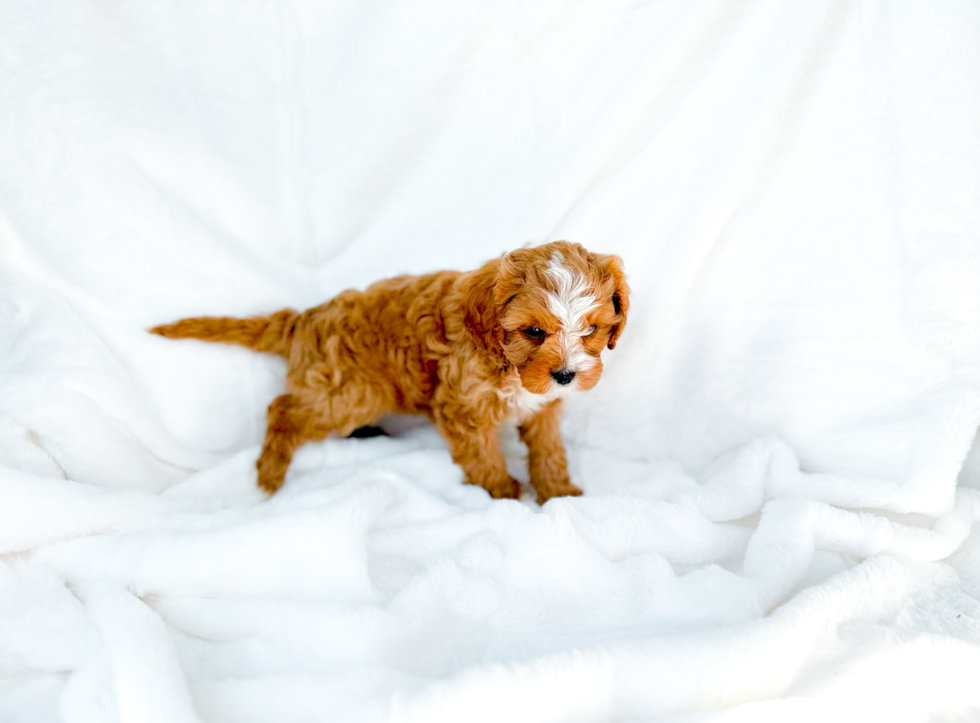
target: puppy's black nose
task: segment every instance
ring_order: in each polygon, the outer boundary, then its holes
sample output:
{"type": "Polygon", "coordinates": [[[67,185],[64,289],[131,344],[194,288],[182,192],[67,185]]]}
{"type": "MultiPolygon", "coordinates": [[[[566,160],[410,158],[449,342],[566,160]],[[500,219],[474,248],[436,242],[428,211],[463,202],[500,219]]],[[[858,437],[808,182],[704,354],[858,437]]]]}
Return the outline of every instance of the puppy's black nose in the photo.
{"type": "Polygon", "coordinates": [[[556,382],[561,385],[567,385],[574,379],[575,375],[574,371],[566,369],[561,369],[551,373],[551,375],[556,382]]]}

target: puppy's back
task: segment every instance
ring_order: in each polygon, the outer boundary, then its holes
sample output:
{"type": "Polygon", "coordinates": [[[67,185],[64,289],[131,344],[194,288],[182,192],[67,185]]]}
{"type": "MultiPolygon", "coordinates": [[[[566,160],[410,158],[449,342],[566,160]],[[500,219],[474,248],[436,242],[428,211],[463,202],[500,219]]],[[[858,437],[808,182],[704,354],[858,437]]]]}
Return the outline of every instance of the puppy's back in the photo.
{"type": "Polygon", "coordinates": [[[362,291],[347,290],[320,306],[304,312],[298,324],[290,359],[291,371],[323,361],[334,373],[334,383],[342,383],[351,376],[394,386],[401,411],[416,412],[425,409],[437,383],[438,360],[453,348],[446,319],[453,311],[445,306],[461,273],[452,270],[418,276],[401,276],[379,281],[362,291]]]}

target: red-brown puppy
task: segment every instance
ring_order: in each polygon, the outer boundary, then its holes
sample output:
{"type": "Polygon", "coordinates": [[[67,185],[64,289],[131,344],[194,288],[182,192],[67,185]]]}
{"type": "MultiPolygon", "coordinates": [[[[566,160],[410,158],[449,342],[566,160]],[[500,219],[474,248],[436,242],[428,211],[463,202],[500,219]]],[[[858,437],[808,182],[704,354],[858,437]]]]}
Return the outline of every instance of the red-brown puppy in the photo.
{"type": "Polygon", "coordinates": [[[464,469],[467,483],[480,485],[496,498],[517,498],[520,484],[508,475],[498,443],[498,426],[507,418],[515,419],[529,451],[529,474],[540,504],[554,496],[582,494],[569,480],[559,426],[562,397],[594,387],[601,373],[600,351],[614,347],[626,323],[629,293],[619,257],[591,253],[578,244],[557,242],[511,252],[471,272],[446,271],[420,276],[403,276],[377,282],[364,291],[348,290],[324,304],[301,313],[290,310],[252,319],[196,317],[153,328],[151,332],[167,337],[234,343],[287,358],[287,392],[270,404],[264,446],[257,463],[259,485],[271,494],[281,486],[293,453],[302,444],[333,434],[343,436],[390,413],[427,414],[448,442],[455,462],[464,469]]]}

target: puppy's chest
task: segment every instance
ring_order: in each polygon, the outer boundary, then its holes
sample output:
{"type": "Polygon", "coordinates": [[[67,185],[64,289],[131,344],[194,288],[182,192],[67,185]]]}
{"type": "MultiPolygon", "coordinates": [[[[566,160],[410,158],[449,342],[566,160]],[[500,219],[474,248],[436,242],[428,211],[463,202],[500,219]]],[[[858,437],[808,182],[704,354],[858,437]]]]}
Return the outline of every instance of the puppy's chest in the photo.
{"type": "Polygon", "coordinates": [[[545,394],[536,394],[529,392],[521,385],[519,376],[515,375],[507,379],[497,392],[506,404],[507,418],[511,419],[520,424],[535,416],[547,405],[559,398],[560,394],[557,389],[545,394]]]}

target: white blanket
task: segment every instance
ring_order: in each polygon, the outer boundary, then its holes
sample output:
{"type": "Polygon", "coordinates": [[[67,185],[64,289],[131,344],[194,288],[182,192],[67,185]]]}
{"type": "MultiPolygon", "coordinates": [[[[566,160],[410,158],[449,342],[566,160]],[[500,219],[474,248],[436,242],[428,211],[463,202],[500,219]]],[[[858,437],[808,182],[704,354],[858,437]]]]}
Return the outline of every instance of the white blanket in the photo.
{"type": "MultiPolygon", "coordinates": [[[[980,530],[980,450],[968,459],[980,419],[980,11],[970,2],[654,0],[370,0],[168,3],[0,0],[0,721],[32,722],[547,721],[976,720],[980,713],[980,530]],[[580,499],[495,501],[462,480],[438,434],[424,422],[390,421],[391,438],[330,440],[301,450],[280,493],[267,502],[254,486],[266,405],[283,389],[283,361],[237,348],[152,337],[144,329],[188,315],[247,315],[308,306],[386,276],[474,266],[511,248],[558,238],[623,257],[633,292],[630,322],[596,389],[568,403],[563,427],[580,499]]],[[[527,479],[515,430],[502,433],[514,475],[527,479]]]]}

